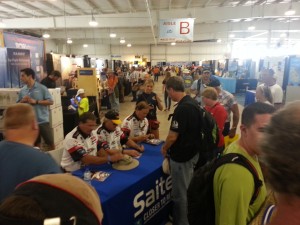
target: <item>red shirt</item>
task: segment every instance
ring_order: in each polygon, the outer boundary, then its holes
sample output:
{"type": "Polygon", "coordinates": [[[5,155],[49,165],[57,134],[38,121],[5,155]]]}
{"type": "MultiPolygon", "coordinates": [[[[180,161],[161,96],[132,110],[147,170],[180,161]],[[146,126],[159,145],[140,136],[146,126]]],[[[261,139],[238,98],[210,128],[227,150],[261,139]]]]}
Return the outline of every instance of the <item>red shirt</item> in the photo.
{"type": "Polygon", "coordinates": [[[218,147],[220,147],[224,146],[224,137],[222,133],[223,131],[225,122],[227,118],[227,113],[224,107],[218,102],[213,106],[212,107],[206,106],[205,105],[205,109],[209,112],[211,113],[211,114],[214,118],[217,124],[219,131],[219,140],[218,147]]]}

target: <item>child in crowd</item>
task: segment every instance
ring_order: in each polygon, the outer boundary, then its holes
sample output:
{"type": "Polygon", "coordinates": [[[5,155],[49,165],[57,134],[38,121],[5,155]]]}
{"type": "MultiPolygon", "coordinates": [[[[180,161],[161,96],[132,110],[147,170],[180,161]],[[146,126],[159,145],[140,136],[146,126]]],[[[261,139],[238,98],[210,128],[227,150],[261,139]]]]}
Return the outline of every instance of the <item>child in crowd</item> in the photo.
{"type": "Polygon", "coordinates": [[[157,116],[156,111],[157,113],[157,108],[160,110],[164,109],[163,108],[161,101],[161,100],[156,93],[153,92],[154,82],[155,81],[148,79],[150,80],[146,80],[144,86],[144,90],[142,94],[138,97],[137,102],[138,103],[142,101],[143,101],[147,102],[150,107],[149,113],[147,114],[147,118],[149,122],[149,129],[150,133],[154,134],[155,138],[159,139],[159,129],[158,131],[159,125],[159,121],[157,120],[157,116]]]}

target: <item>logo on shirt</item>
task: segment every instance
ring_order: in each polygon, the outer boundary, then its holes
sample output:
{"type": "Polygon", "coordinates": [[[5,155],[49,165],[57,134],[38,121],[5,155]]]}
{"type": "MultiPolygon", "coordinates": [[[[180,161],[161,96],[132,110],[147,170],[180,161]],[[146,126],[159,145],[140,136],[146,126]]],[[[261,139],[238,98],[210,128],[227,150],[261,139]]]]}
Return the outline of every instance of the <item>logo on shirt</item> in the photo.
{"type": "Polygon", "coordinates": [[[174,129],[178,129],[178,122],[174,120],[173,122],[172,120],[172,125],[170,126],[174,129]]]}

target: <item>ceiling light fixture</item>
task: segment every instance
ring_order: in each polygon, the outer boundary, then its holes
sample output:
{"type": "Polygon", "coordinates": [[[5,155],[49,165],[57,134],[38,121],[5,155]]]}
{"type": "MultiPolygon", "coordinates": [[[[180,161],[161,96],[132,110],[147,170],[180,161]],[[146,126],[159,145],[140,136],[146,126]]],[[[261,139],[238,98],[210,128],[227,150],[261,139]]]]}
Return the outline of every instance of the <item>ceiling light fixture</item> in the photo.
{"type": "Polygon", "coordinates": [[[174,42],[172,42],[171,45],[174,46],[177,44],[174,42]]]}
{"type": "Polygon", "coordinates": [[[287,37],[287,34],[285,33],[283,33],[279,35],[281,36],[279,37],[283,38],[287,37]]]}
{"type": "Polygon", "coordinates": [[[120,41],[121,44],[124,44],[126,42],[124,38],[121,38],[120,41]]]}
{"type": "Polygon", "coordinates": [[[68,44],[72,44],[73,42],[71,38],[68,38],[67,41],[68,44]]]}
{"type": "Polygon", "coordinates": [[[116,36],[116,34],[114,33],[110,33],[110,38],[115,38],[116,36]]]}
{"type": "Polygon", "coordinates": [[[95,19],[94,14],[93,16],[93,11],[92,14],[92,18],[90,22],[89,20],[89,25],[93,27],[95,27],[99,24],[98,23],[95,19]]]}
{"type": "Polygon", "coordinates": [[[221,43],[223,41],[221,39],[217,39],[217,43],[221,43]]]}
{"type": "Polygon", "coordinates": [[[5,28],[6,26],[6,24],[2,21],[4,20],[0,19],[0,28],[5,28]]]}
{"type": "Polygon", "coordinates": [[[292,9],[292,2],[294,1],[291,0],[290,2],[289,9],[285,12],[285,16],[291,16],[295,14],[296,12],[296,11],[292,9]]]}
{"type": "Polygon", "coordinates": [[[234,34],[230,34],[229,37],[230,38],[234,38],[236,36],[234,34]]]}
{"type": "Polygon", "coordinates": [[[248,27],[248,30],[255,30],[255,26],[252,25],[248,27]]]}
{"type": "Polygon", "coordinates": [[[45,38],[49,38],[50,36],[50,34],[46,32],[42,35],[44,39],[45,38]]]}
{"type": "Polygon", "coordinates": [[[88,47],[88,44],[83,44],[83,47],[86,48],[88,47]]]}
{"type": "Polygon", "coordinates": [[[132,46],[129,42],[127,45],[127,47],[131,47],[132,46]]]}

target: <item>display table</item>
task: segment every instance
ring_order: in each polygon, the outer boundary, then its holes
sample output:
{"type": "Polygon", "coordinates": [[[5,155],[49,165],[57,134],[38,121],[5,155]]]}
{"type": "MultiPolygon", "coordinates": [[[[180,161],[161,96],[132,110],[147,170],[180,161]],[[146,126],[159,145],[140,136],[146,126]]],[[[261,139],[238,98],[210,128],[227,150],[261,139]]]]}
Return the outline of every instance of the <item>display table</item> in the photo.
{"type": "Polygon", "coordinates": [[[254,90],[247,90],[245,96],[245,101],[244,106],[246,106],[250,104],[255,102],[255,95],[256,91],[254,90]]]}
{"type": "MultiPolygon", "coordinates": [[[[104,171],[112,174],[103,182],[92,180],[91,184],[96,190],[100,197],[104,216],[103,225],[136,225],[140,224],[153,225],[160,225],[167,219],[170,210],[171,192],[171,177],[164,174],[161,167],[163,159],[160,150],[162,145],[156,146],[145,144],[144,143],[145,151],[138,160],[140,164],[137,168],[127,171],[119,171],[112,168],[110,164],[89,167],[91,171],[104,171]]],[[[83,169],[73,172],[73,175],[83,178],[83,169]]]]}
{"type": "Polygon", "coordinates": [[[231,93],[235,93],[236,91],[236,79],[234,78],[229,78],[214,76],[220,81],[222,88],[223,89],[231,93]]]}

